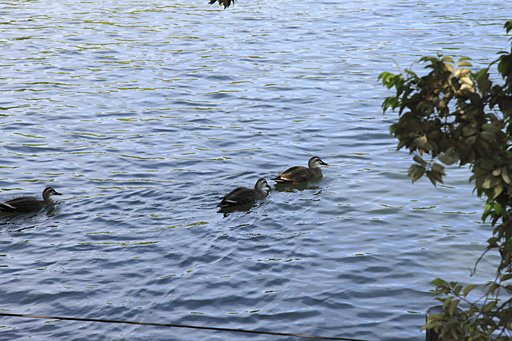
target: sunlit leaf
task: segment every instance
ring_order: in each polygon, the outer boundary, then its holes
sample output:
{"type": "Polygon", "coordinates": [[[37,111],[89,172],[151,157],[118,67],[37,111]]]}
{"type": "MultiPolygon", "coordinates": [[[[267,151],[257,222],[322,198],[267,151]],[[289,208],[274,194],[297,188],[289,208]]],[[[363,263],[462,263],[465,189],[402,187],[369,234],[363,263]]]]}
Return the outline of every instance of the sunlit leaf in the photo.
{"type": "Polygon", "coordinates": [[[470,74],[470,69],[466,68],[460,68],[456,70],[454,74],[455,77],[460,78],[465,77],[469,72],[470,74]]]}
{"type": "Polygon", "coordinates": [[[460,61],[458,64],[458,66],[462,66],[460,67],[465,66],[472,67],[472,64],[470,62],[464,61],[460,61]]]}
{"type": "Polygon", "coordinates": [[[418,147],[421,148],[425,148],[425,146],[427,143],[427,138],[425,134],[414,139],[413,143],[418,147]]]}
{"type": "Polygon", "coordinates": [[[511,179],[508,173],[508,171],[507,167],[503,167],[502,170],[501,174],[503,181],[507,184],[511,184],[511,179]]]}
{"type": "Polygon", "coordinates": [[[493,209],[494,210],[496,214],[501,215],[503,211],[503,208],[501,204],[497,203],[496,203],[492,205],[493,209]]]}
{"type": "MultiPolygon", "coordinates": [[[[476,194],[487,198],[482,216],[483,221],[490,217],[492,238],[488,239],[486,251],[496,251],[499,257],[496,268],[498,274],[484,295],[484,305],[467,301],[470,308],[461,314],[456,312],[459,303],[457,297],[466,297],[477,285],[463,286],[454,282],[447,283],[439,279],[434,281],[436,295],[446,295],[435,299],[442,303],[446,312],[436,325],[443,336],[474,341],[491,339],[489,335],[497,335],[505,325],[512,325],[511,301],[504,302],[512,292],[512,284],[505,286],[500,281],[512,282],[512,236],[512,111],[512,51],[501,51],[498,59],[486,68],[472,74],[470,58],[462,57],[455,63],[449,56],[425,57],[420,58],[427,69],[427,75],[419,75],[406,69],[401,77],[393,77],[385,73],[381,74],[380,78],[385,86],[396,91],[393,101],[385,99],[382,109],[399,108],[399,120],[390,130],[397,139],[399,148],[405,147],[412,153],[418,153],[413,158],[415,164],[410,167],[408,173],[413,182],[425,174],[434,185],[442,183],[445,172],[444,165],[468,165],[471,169],[470,181],[474,180],[476,194]],[[489,301],[490,296],[498,298],[504,303],[498,307],[495,300],[489,301]],[[430,154],[432,161],[424,160],[424,154],[430,154]],[[446,315],[457,315],[458,318],[450,318],[446,315]],[[497,69],[499,75],[491,75],[497,69]],[[432,162],[437,157],[439,163],[432,162]]],[[[512,19],[505,26],[508,31],[512,30],[512,19]]],[[[452,200],[466,200],[461,197],[452,200]]],[[[435,325],[429,321],[428,326],[435,325]]]]}
{"type": "Polygon", "coordinates": [[[461,90],[465,84],[466,85],[472,88],[474,85],[473,81],[468,77],[462,77],[460,80],[460,82],[462,83],[461,90]]]}
{"type": "Polygon", "coordinates": [[[494,194],[493,199],[496,199],[503,191],[503,186],[500,184],[499,184],[495,187],[494,188],[494,194]]]}
{"type": "Polygon", "coordinates": [[[486,189],[490,189],[495,184],[495,180],[492,178],[488,178],[482,183],[481,188],[486,189]]]}

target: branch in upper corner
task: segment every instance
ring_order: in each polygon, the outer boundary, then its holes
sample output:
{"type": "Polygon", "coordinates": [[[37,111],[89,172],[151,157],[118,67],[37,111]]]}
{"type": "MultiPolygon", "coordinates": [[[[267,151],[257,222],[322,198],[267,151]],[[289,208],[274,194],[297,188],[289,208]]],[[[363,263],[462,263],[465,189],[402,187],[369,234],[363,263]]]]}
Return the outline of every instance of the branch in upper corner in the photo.
{"type": "Polygon", "coordinates": [[[218,1],[219,5],[224,6],[224,8],[226,8],[230,6],[232,2],[234,6],[234,4],[235,0],[210,0],[209,4],[213,4],[218,1]]]}

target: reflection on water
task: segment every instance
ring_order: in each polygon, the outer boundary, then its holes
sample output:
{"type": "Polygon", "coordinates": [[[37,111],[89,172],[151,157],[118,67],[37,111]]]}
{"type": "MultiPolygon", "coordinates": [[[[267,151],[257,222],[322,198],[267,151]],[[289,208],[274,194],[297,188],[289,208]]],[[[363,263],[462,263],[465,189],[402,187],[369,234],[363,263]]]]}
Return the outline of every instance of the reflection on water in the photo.
{"type": "MultiPolygon", "coordinates": [[[[411,156],[397,151],[387,129],[396,116],[381,114],[380,104],[387,93],[376,80],[379,73],[409,66],[421,56],[439,53],[472,56],[475,65],[484,66],[509,44],[502,27],[511,4],[467,2],[454,4],[436,1],[416,4],[393,1],[370,3],[276,1],[265,4],[243,2],[225,11],[202,2],[173,5],[161,1],[84,3],[71,0],[52,4],[42,1],[12,3],[3,7],[0,120],[1,130],[0,200],[11,199],[13,193],[36,193],[49,184],[65,195],[51,209],[30,215],[0,216],[3,309],[10,312],[176,323],[379,340],[420,339],[425,309],[435,304],[429,292],[432,278],[482,282],[491,275],[493,256],[484,258],[475,277],[468,279],[469,270],[483,249],[491,228],[480,222],[481,202],[472,196],[466,169],[449,168],[446,184],[434,188],[424,180],[411,186],[406,174],[411,156]],[[275,185],[265,198],[244,209],[222,214],[216,208],[220,197],[240,184],[247,185],[261,177],[269,179],[291,165],[303,165],[311,155],[319,155],[332,165],[323,169],[323,178],[301,185],[275,185]]],[[[179,339],[184,340],[240,338],[230,334],[58,321],[53,323],[5,318],[3,335],[8,339],[47,338],[179,339]]],[[[255,334],[243,338],[266,339],[255,334]]]]}

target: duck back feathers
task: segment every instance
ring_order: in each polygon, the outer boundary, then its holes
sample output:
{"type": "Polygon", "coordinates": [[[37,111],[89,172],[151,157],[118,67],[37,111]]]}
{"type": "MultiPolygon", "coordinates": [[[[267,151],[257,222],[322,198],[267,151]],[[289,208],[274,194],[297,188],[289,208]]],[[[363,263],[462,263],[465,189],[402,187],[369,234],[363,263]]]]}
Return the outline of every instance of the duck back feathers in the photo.
{"type": "Polygon", "coordinates": [[[16,198],[0,203],[0,212],[12,213],[17,212],[23,213],[39,211],[52,203],[53,201],[51,198],[52,195],[61,195],[61,193],[56,192],[54,188],[48,187],[44,189],[42,195],[44,200],[40,200],[33,197],[22,197],[16,198]]]}
{"type": "Polygon", "coordinates": [[[239,187],[233,190],[227,194],[223,197],[221,202],[216,207],[225,208],[230,207],[239,206],[251,203],[265,196],[265,192],[263,190],[264,187],[270,188],[265,179],[260,178],[256,183],[253,189],[245,187],[239,187]]]}
{"type": "Polygon", "coordinates": [[[273,180],[279,183],[292,183],[297,184],[303,182],[309,181],[322,176],[322,172],[318,165],[329,165],[316,156],[315,156],[310,159],[308,163],[308,167],[298,166],[294,166],[278,174],[273,180]]]}

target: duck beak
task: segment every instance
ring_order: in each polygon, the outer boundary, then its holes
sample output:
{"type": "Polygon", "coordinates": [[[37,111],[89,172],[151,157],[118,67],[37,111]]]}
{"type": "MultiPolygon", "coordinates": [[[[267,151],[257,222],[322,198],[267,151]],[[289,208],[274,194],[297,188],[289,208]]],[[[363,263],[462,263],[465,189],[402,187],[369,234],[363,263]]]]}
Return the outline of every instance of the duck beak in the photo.
{"type": "Polygon", "coordinates": [[[62,193],[59,193],[55,191],[53,194],[54,195],[62,195],[62,193]]]}

